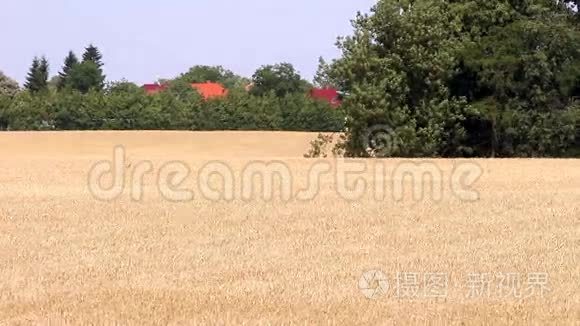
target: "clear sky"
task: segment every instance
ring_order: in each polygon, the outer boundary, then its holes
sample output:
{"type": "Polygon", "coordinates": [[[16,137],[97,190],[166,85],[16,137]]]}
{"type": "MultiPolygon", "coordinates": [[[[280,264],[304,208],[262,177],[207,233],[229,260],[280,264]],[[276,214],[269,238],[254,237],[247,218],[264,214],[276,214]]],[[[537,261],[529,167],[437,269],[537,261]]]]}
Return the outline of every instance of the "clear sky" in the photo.
{"type": "Polygon", "coordinates": [[[51,76],[59,71],[68,50],[73,50],[80,56],[84,47],[93,42],[103,53],[106,73],[109,80],[127,79],[137,83],[153,82],[158,78],[172,78],[195,64],[221,65],[241,75],[251,76],[259,65],[290,61],[306,78],[311,79],[316,70],[318,57],[335,58],[339,53],[334,44],[338,36],[352,33],[350,19],[354,18],[357,11],[368,11],[376,0],[245,0],[91,0],[3,0],[0,6],[0,28],[2,35],[0,50],[0,71],[22,83],[34,56],[46,55],[51,65],[51,76]]]}

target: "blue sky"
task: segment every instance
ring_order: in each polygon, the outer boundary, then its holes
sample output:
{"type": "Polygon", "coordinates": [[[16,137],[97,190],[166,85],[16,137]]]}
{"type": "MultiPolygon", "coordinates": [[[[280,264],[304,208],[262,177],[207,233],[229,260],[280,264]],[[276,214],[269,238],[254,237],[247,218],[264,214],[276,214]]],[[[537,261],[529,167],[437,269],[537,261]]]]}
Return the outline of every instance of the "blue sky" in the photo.
{"type": "Polygon", "coordinates": [[[335,58],[339,53],[334,44],[338,36],[351,34],[350,19],[354,18],[357,11],[368,11],[376,0],[249,0],[245,1],[233,0],[101,0],[97,1],[77,0],[20,0],[16,1],[3,1],[0,7],[0,29],[2,33],[2,45],[0,49],[0,71],[22,83],[34,56],[46,55],[51,65],[51,75],[57,74],[69,49],[80,55],[87,44],[93,43],[99,47],[104,55],[105,71],[109,80],[118,80],[124,78],[137,83],[142,83],[175,76],[196,64],[221,65],[242,75],[251,76],[260,65],[281,62],[291,62],[306,78],[311,79],[316,70],[318,57],[335,58]]]}

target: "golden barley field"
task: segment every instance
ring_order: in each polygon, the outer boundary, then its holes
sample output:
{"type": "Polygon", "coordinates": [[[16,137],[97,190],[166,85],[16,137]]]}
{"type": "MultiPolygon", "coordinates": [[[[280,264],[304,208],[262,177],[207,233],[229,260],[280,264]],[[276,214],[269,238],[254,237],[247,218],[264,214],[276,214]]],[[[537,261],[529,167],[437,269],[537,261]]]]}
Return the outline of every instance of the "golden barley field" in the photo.
{"type": "MultiPolygon", "coordinates": [[[[303,159],[315,134],[271,132],[48,132],[44,133],[0,133],[0,324],[191,325],[429,325],[462,324],[487,325],[580,325],[580,160],[356,160],[352,161],[303,159]],[[123,146],[123,192],[105,200],[94,193],[90,174],[96,165],[114,161],[114,147],[123,146]],[[263,196],[269,188],[258,178],[243,178],[247,166],[273,163],[290,174],[271,179],[271,199],[263,196]],[[231,193],[233,198],[210,198],[201,188],[202,172],[210,164],[221,168],[222,174],[207,175],[206,184],[217,193],[231,193]],[[414,182],[404,174],[415,166],[439,175],[414,182]],[[351,174],[342,188],[335,172],[347,163],[363,170],[351,174]],[[475,182],[455,175],[457,168],[466,165],[482,172],[475,182]],[[177,164],[188,168],[182,183],[174,183],[167,164],[177,164]],[[357,187],[357,179],[363,187],[362,195],[352,199],[344,193],[357,187]],[[313,166],[328,167],[330,172],[312,179],[313,166]],[[310,198],[298,196],[301,189],[317,189],[310,198]],[[247,197],[242,195],[247,186],[255,186],[247,197]],[[424,191],[421,197],[413,197],[418,186],[424,191]],[[284,198],[285,185],[291,189],[290,198],[284,198]]],[[[106,176],[98,184],[104,189],[115,180],[106,176]]]]}

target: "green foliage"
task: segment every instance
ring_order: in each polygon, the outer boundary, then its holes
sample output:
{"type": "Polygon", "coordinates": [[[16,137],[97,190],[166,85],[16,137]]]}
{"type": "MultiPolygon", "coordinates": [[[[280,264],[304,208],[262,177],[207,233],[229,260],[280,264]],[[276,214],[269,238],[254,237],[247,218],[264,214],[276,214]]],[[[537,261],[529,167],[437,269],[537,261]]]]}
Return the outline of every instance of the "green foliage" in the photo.
{"type": "Polygon", "coordinates": [[[119,94],[136,93],[142,93],[142,89],[137,85],[124,79],[120,81],[108,83],[108,84],[105,89],[106,93],[109,94],[114,94],[121,93],[119,94]]]}
{"type": "Polygon", "coordinates": [[[103,89],[104,85],[104,77],[101,70],[98,65],[91,61],[86,61],[76,65],[70,70],[67,80],[66,87],[70,87],[71,89],[76,90],[82,93],[86,93],[91,90],[95,90],[99,91],[103,89]]]}
{"type": "Polygon", "coordinates": [[[1,70],[0,72],[0,96],[14,96],[19,90],[19,86],[17,82],[4,74],[1,70]]]}
{"type": "Polygon", "coordinates": [[[26,79],[25,88],[32,92],[39,92],[47,90],[48,88],[49,65],[47,59],[44,57],[41,58],[35,57],[33,61],[26,79]]]}
{"type": "Polygon", "coordinates": [[[279,63],[281,64],[263,66],[255,72],[252,78],[253,86],[250,92],[254,95],[261,96],[272,93],[279,97],[283,97],[289,94],[303,93],[306,92],[309,87],[309,83],[302,79],[299,73],[295,69],[292,64],[286,63],[279,63]]]}
{"type": "Polygon", "coordinates": [[[289,95],[284,98],[268,95],[261,97],[251,96],[247,92],[239,90],[232,91],[229,96],[206,101],[195,91],[184,82],[173,82],[168,90],[154,95],[147,95],[143,89],[132,83],[124,81],[108,85],[104,92],[93,90],[82,92],[66,87],[62,92],[29,93],[19,94],[11,101],[9,97],[0,97],[0,128],[15,130],[37,130],[44,129],[67,130],[286,130],[313,131],[337,131],[343,128],[344,115],[342,111],[334,109],[327,104],[307,98],[303,94],[289,95]]]}
{"type": "Polygon", "coordinates": [[[388,151],[380,151],[386,156],[556,156],[563,155],[577,144],[578,115],[573,113],[573,101],[580,93],[580,47],[579,26],[573,10],[552,1],[486,0],[434,0],[414,1],[380,0],[368,15],[359,14],[354,21],[354,35],[339,40],[342,57],[323,69],[327,78],[332,78],[349,96],[345,104],[347,115],[347,132],[343,146],[348,156],[367,156],[376,154],[367,136],[379,127],[388,135],[388,151]]]}
{"type": "Polygon", "coordinates": [[[49,91],[58,91],[58,87],[60,82],[60,77],[57,75],[53,75],[48,81],[48,87],[49,91]]]}
{"type": "Polygon", "coordinates": [[[62,71],[58,73],[57,89],[60,90],[64,89],[67,85],[69,81],[69,77],[71,72],[76,65],[79,64],[78,58],[76,56],[72,51],[69,51],[69,53],[65,59],[64,64],[62,71]]]}
{"type": "Polygon", "coordinates": [[[12,96],[14,95],[8,95],[0,93],[0,130],[5,130],[7,129],[9,124],[8,111],[11,105],[12,101],[12,96]]]}
{"type": "Polygon", "coordinates": [[[327,103],[322,101],[314,100],[303,94],[292,94],[278,100],[281,105],[281,115],[284,122],[280,129],[300,131],[304,130],[315,131],[338,131],[344,129],[344,119],[345,115],[343,110],[339,109],[333,108],[327,103]]]}
{"type": "Polygon", "coordinates": [[[332,72],[332,65],[326,62],[323,57],[319,57],[318,63],[318,67],[313,81],[315,86],[321,88],[338,87],[338,82],[333,79],[332,72]]]}
{"type": "Polygon", "coordinates": [[[3,114],[6,125],[6,129],[13,130],[39,130],[50,129],[50,116],[52,108],[52,95],[48,92],[37,93],[27,92],[20,92],[14,97],[10,101],[5,109],[3,114]]]}
{"type": "Polygon", "coordinates": [[[354,20],[355,32],[353,36],[342,39],[339,44],[344,56],[333,64],[333,72],[341,82],[343,90],[350,94],[345,103],[348,117],[347,122],[348,132],[345,147],[348,156],[369,156],[373,149],[367,135],[371,129],[384,128],[393,143],[388,152],[381,153],[387,156],[438,156],[445,152],[456,154],[457,148],[451,148],[464,134],[461,122],[467,109],[461,99],[450,97],[446,84],[453,67],[453,52],[457,47],[456,33],[458,26],[446,3],[442,1],[425,1],[406,6],[399,1],[383,0],[375,6],[370,16],[360,15],[354,20]]]}
{"type": "Polygon", "coordinates": [[[102,55],[99,49],[93,45],[91,43],[86,49],[85,47],[85,51],[82,58],[83,58],[83,62],[87,62],[89,61],[95,63],[100,69],[103,65],[102,60],[102,55]]]}
{"type": "Polygon", "coordinates": [[[223,84],[227,89],[242,88],[249,83],[249,80],[243,77],[237,75],[221,66],[211,66],[197,65],[189,69],[189,71],[179,76],[176,80],[190,84],[194,83],[215,82],[223,84]]]}
{"type": "Polygon", "coordinates": [[[168,82],[168,88],[167,92],[171,95],[180,99],[184,99],[193,97],[197,97],[201,98],[197,90],[193,89],[191,86],[191,82],[185,80],[180,78],[168,82]]]}
{"type": "Polygon", "coordinates": [[[102,69],[102,55],[97,47],[96,47],[91,44],[85,50],[82,62],[79,63],[74,53],[70,52],[66,59],[62,74],[60,75],[61,83],[59,89],[68,88],[84,93],[91,91],[89,90],[102,91],[104,88],[105,76],[102,69]]]}
{"type": "Polygon", "coordinates": [[[328,135],[323,134],[319,133],[316,139],[310,143],[311,147],[309,151],[303,156],[306,158],[326,158],[328,155],[328,146],[332,143],[334,138],[332,134],[328,135]]]}
{"type": "MultiPolygon", "coordinates": [[[[467,119],[469,141],[478,155],[501,156],[559,156],[574,146],[576,117],[572,114],[574,98],[579,95],[580,59],[580,31],[576,22],[572,19],[575,13],[565,6],[550,1],[522,2],[514,1],[503,7],[481,6],[485,10],[464,12],[464,24],[467,34],[458,55],[457,74],[450,83],[453,93],[467,98],[477,110],[475,115],[467,119]],[[481,22],[479,28],[472,21],[481,22]]],[[[474,2],[466,2],[471,8],[474,2]]]]}

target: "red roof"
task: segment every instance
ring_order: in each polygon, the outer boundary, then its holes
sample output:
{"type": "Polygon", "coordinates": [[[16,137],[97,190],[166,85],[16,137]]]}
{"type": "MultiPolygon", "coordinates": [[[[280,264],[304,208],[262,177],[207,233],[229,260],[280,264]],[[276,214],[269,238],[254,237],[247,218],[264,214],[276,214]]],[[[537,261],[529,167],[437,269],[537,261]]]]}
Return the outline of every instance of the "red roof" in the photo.
{"type": "Polygon", "coordinates": [[[340,95],[337,89],[331,88],[323,88],[325,89],[317,88],[313,88],[310,92],[310,96],[313,98],[323,100],[327,102],[333,106],[333,107],[337,107],[341,105],[341,102],[340,95]]]}
{"type": "Polygon", "coordinates": [[[218,83],[210,82],[204,83],[194,83],[190,85],[198,91],[203,98],[207,100],[207,99],[227,96],[228,91],[222,84],[218,83]]]}
{"type": "Polygon", "coordinates": [[[142,87],[148,95],[149,94],[155,94],[165,90],[167,87],[167,85],[153,84],[146,84],[142,86],[142,87]]]}

